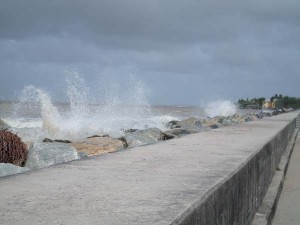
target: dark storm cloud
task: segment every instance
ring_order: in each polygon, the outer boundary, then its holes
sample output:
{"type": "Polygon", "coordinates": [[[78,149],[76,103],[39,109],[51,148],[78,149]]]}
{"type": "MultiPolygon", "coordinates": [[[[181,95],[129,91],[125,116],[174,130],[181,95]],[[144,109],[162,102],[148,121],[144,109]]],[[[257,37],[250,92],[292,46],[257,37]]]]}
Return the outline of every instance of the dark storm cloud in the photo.
{"type": "Polygon", "coordinates": [[[186,1],[172,0],[158,1],[122,0],[76,0],[72,1],[60,0],[45,1],[35,0],[10,0],[0,2],[0,95],[6,97],[13,95],[12,91],[26,84],[33,83],[52,90],[57,82],[63,82],[64,69],[72,65],[79,68],[89,81],[95,79],[108,71],[121,77],[133,71],[152,88],[151,100],[155,103],[196,104],[211,96],[234,99],[241,97],[255,97],[261,95],[271,95],[277,92],[293,95],[300,95],[295,88],[295,83],[300,82],[299,68],[300,48],[300,4],[298,0],[278,1],[208,1],[190,0],[186,1]],[[173,89],[173,94],[165,87],[169,84],[173,89]]]}

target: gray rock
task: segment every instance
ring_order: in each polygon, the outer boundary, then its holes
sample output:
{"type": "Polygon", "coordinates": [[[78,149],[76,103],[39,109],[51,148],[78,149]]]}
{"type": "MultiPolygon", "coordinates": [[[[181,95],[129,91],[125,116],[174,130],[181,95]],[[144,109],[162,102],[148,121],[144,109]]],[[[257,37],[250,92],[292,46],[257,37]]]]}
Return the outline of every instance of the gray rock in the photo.
{"type": "Polygon", "coordinates": [[[170,122],[166,123],[165,127],[169,129],[180,128],[180,124],[179,126],[180,121],[175,120],[171,120],[173,121],[168,121],[170,122]]]}
{"type": "Polygon", "coordinates": [[[163,132],[162,131],[161,140],[165,141],[168,140],[173,139],[177,136],[174,135],[163,132]]]}
{"type": "Polygon", "coordinates": [[[232,123],[236,124],[246,122],[245,118],[246,117],[240,114],[235,114],[232,116],[226,118],[229,119],[232,123]]]}
{"type": "Polygon", "coordinates": [[[110,137],[110,135],[106,134],[102,135],[93,135],[86,138],[89,138],[102,137],[110,137]]]}
{"type": "Polygon", "coordinates": [[[166,124],[166,127],[170,129],[180,128],[189,129],[202,129],[202,127],[201,120],[194,117],[190,117],[190,118],[180,121],[171,121],[166,124]]]}
{"type": "Polygon", "coordinates": [[[72,141],[68,140],[55,139],[54,142],[63,143],[72,143],[72,141]]]}
{"type": "Polygon", "coordinates": [[[12,164],[6,163],[0,163],[0,177],[16,174],[25,172],[30,170],[29,168],[16,166],[12,164]]]}
{"type": "Polygon", "coordinates": [[[166,134],[171,136],[171,135],[175,137],[180,137],[191,134],[199,132],[199,130],[187,129],[180,128],[176,128],[174,129],[168,130],[164,132],[166,134]]]}
{"type": "Polygon", "coordinates": [[[119,140],[123,142],[123,144],[124,148],[128,148],[128,144],[126,139],[124,138],[126,137],[120,137],[116,139],[119,140]]]}
{"type": "Polygon", "coordinates": [[[233,121],[228,117],[222,117],[217,121],[224,126],[229,126],[233,124],[233,121]]]}
{"type": "Polygon", "coordinates": [[[62,163],[74,160],[81,158],[80,157],[77,152],[76,149],[67,144],[61,143],[50,143],[34,142],[29,150],[29,152],[27,160],[25,166],[26,167],[33,169],[42,168],[56,164],[62,163]]]}
{"type": "Polygon", "coordinates": [[[245,122],[249,122],[254,121],[254,118],[251,116],[246,116],[245,118],[245,122]]]}
{"type": "Polygon", "coordinates": [[[53,140],[48,138],[46,138],[42,141],[45,143],[50,143],[54,142],[63,143],[71,143],[73,142],[69,140],[65,140],[57,139],[53,140]]]}
{"type": "Polygon", "coordinates": [[[85,159],[89,157],[88,154],[87,154],[84,152],[78,152],[79,158],[81,159],[85,159]]]}
{"type": "Polygon", "coordinates": [[[129,130],[125,130],[124,133],[133,133],[140,130],[138,129],[127,129],[129,130]]]}
{"type": "Polygon", "coordinates": [[[50,143],[54,142],[52,139],[46,138],[42,141],[45,143],[50,143]]]}
{"type": "Polygon", "coordinates": [[[216,129],[220,127],[216,124],[213,124],[209,126],[211,129],[216,129]]]}
{"type": "Polygon", "coordinates": [[[131,132],[127,132],[124,137],[125,138],[127,142],[129,147],[141,146],[142,145],[148,144],[155,143],[162,140],[162,135],[163,135],[160,129],[156,128],[147,128],[149,129],[141,130],[134,130],[136,131],[131,130],[131,132]]]}

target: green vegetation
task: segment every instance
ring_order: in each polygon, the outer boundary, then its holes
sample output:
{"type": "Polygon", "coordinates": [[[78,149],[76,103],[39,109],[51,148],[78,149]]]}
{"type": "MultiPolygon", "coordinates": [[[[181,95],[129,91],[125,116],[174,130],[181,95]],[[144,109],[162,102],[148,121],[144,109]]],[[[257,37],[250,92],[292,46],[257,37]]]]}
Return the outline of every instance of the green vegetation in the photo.
{"type": "MultiPolygon", "coordinates": [[[[275,99],[281,99],[283,102],[283,107],[285,108],[289,108],[300,109],[300,98],[287,96],[283,96],[282,94],[276,94],[269,99],[272,101],[275,99]]],[[[262,108],[263,103],[266,99],[263,97],[261,98],[254,98],[250,100],[247,98],[246,100],[242,99],[239,99],[237,103],[239,106],[239,107],[244,109],[247,108],[259,109],[262,108]]]]}
{"type": "Polygon", "coordinates": [[[244,109],[245,108],[259,109],[262,108],[263,102],[267,99],[263,98],[254,98],[250,100],[247,98],[246,100],[242,99],[239,99],[237,103],[238,103],[239,107],[244,109]]]}

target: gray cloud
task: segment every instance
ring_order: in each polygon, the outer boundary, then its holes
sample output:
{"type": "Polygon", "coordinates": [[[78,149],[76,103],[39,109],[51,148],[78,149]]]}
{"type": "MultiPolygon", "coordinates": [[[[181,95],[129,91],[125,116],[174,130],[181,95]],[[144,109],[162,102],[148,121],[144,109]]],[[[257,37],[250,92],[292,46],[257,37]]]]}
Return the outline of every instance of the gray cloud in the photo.
{"type": "Polygon", "coordinates": [[[163,1],[115,0],[77,0],[73,1],[57,0],[49,1],[29,0],[24,1],[12,0],[0,2],[0,97],[10,98],[25,85],[34,84],[60,94],[65,68],[75,67],[80,70],[94,89],[100,94],[101,90],[92,81],[106,74],[115,74],[121,80],[133,71],[152,90],[150,97],[152,103],[169,104],[198,104],[211,98],[228,98],[234,100],[240,97],[256,97],[262,95],[269,96],[279,92],[290,95],[299,95],[296,84],[300,82],[299,68],[300,48],[300,4],[298,0],[276,1],[226,1],[190,0],[186,1],[172,0],[163,1]]]}

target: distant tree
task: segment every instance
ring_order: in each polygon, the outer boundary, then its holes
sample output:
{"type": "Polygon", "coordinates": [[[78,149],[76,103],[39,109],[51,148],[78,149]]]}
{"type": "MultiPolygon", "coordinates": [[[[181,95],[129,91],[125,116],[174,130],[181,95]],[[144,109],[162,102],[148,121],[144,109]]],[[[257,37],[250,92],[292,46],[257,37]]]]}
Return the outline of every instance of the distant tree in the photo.
{"type": "MultiPolygon", "coordinates": [[[[288,108],[290,107],[296,109],[300,109],[300,98],[285,96],[284,96],[281,94],[276,94],[269,99],[272,101],[275,99],[282,99],[283,103],[283,107],[288,108]]],[[[262,107],[263,103],[266,99],[263,97],[259,98],[252,98],[250,101],[248,97],[245,101],[245,99],[239,99],[237,103],[238,104],[240,108],[255,107],[262,107]]]]}
{"type": "Polygon", "coordinates": [[[258,99],[258,103],[260,107],[262,107],[263,103],[266,99],[263,97],[262,97],[258,99]]]}

